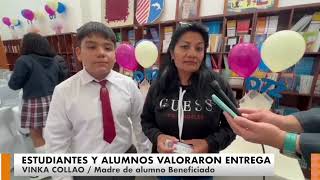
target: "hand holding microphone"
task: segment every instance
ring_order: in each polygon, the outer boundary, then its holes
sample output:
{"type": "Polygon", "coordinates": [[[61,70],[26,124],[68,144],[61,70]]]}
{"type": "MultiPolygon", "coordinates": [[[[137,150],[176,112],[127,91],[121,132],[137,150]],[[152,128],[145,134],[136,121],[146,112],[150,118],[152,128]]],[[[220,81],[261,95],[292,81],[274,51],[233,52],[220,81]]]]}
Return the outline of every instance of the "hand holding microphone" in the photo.
{"type": "Polygon", "coordinates": [[[242,114],[240,113],[235,105],[228,97],[223,91],[216,80],[215,80],[211,82],[210,85],[213,89],[215,94],[212,95],[212,99],[222,110],[227,112],[234,117],[239,116],[242,114]]]}

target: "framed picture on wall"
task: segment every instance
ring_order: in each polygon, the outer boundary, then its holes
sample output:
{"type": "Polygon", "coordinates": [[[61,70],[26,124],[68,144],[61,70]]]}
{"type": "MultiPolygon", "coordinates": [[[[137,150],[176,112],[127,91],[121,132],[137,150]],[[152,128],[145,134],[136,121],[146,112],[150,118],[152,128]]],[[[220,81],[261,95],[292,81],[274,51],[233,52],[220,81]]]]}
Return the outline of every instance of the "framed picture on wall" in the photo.
{"type": "Polygon", "coordinates": [[[278,0],[225,0],[225,13],[234,13],[245,12],[249,12],[253,10],[260,9],[272,9],[277,7],[278,5],[278,0]]]}
{"type": "Polygon", "coordinates": [[[177,7],[178,8],[177,11],[178,19],[190,19],[198,17],[199,13],[200,4],[200,0],[179,0],[178,3],[179,3],[177,7]]]}

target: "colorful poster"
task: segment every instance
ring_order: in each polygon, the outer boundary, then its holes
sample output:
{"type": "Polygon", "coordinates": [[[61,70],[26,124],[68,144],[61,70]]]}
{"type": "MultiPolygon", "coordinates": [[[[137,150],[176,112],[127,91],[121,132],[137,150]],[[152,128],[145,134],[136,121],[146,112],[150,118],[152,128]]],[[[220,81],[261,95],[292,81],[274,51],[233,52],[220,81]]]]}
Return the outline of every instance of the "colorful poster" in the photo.
{"type": "Polygon", "coordinates": [[[258,9],[271,9],[277,6],[277,0],[226,0],[227,6],[226,4],[227,12],[227,13],[236,12],[243,12],[250,11],[258,9]]]}
{"type": "Polygon", "coordinates": [[[137,0],[136,19],[139,24],[149,24],[155,22],[161,15],[163,11],[164,5],[164,0],[137,0]]]}

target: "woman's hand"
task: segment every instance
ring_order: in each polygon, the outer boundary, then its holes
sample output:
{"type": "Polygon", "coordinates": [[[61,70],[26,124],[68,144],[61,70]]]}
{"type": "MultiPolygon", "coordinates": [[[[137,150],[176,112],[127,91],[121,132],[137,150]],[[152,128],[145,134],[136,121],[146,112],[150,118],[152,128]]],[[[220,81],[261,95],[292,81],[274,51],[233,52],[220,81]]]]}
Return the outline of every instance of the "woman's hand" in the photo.
{"type": "Polygon", "coordinates": [[[171,147],[166,146],[165,144],[167,140],[172,141],[170,142],[174,143],[178,142],[178,139],[176,137],[163,134],[160,134],[157,138],[157,151],[160,153],[174,153],[172,152],[176,149],[173,146],[171,147]]]}
{"type": "Polygon", "coordinates": [[[282,121],[284,121],[284,116],[279,115],[271,112],[272,111],[264,110],[246,109],[239,109],[240,113],[241,111],[241,116],[242,116],[250,120],[257,122],[262,122],[271,124],[276,126],[280,128],[281,130],[282,121]]]}
{"type": "Polygon", "coordinates": [[[282,130],[276,126],[268,123],[262,122],[258,122],[239,116],[232,118],[228,113],[224,112],[224,114],[230,126],[236,134],[242,137],[247,141],[255,143],[270,145],[279,149],[282,149],[286,133],[286,132],[282,130]]]}
{"type": "Polygon", "coordinates": [[[196,153],[208,153],[209,149],[209,147],[208,142],[204,139],[190,139],[192,140],[187,140],[181,141],[186,144],[192,145],[193,151],[191,152],[196,153]]]}
{"type": "Polygon", "coordinates": [[[303,129],[300,123],[296,117],[291,115],[287,116],[284,116],[273,113],[271,111],[265,110],[244,109],[239,109],[239,110],[242,114],[241,115],[247,119],[257,122],[262,122],[274,125],[284,131],[291,132],[299,133],[303,132],[303,129]]]}

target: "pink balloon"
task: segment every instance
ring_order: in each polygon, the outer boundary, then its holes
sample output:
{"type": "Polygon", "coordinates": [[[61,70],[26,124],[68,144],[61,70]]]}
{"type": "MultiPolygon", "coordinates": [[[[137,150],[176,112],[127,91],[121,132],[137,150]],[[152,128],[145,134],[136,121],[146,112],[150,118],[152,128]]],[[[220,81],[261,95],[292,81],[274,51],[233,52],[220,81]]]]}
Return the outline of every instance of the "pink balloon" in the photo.
{"type": "Polygon", "coordinates": [[[23,9],[21,12],[22,16],[28,20],[32,21],[34,18],[35,17],[33,12],[31,10],[27,9],[23,9]]]}
{"type": "Polygon", "coordinates": [[[135,49],[132,45],[126,43],[122,43],[124,44],[119,45],[115,52],[116,60],[117,63],[124,68],[132,71],[136,70],[138,68],[138,64],[136,59],[135,58],[135,53],[134,55],[135,49]]]}
{"type": "Polygon", "coordinates": [[[239,75],[246,78],[251,76],[255,71],[259,65],[261,60],[261,56],[258,49],[254,44],[248,43],[241,43],[232,48],[232,49],[229,54],[228,59],[229,68],[239,75]]]}
{"type": "Polygon", "coordinates": [[[47,5],[45,5],[45,10],[49,15],[50,16],[54,16],[55,15],[55,11],[52,9],[47,5]]]}
{"type": "Polygon", "coordinates": [[[11,21],[10,18],[6,17],[4,17],[3,16],[2,21],[5,25],[10,26],[11,25],[11,21]]]}

